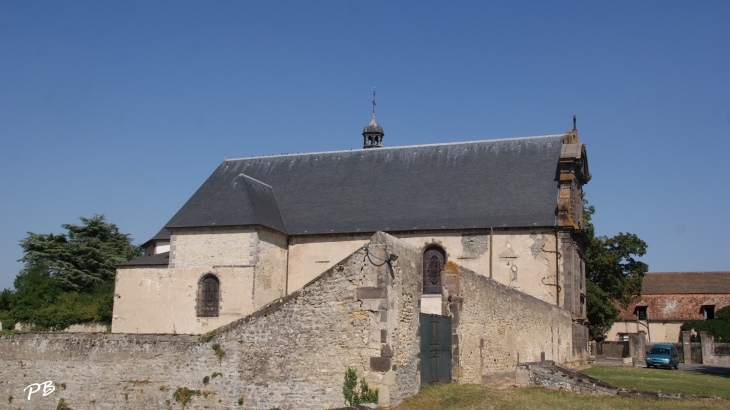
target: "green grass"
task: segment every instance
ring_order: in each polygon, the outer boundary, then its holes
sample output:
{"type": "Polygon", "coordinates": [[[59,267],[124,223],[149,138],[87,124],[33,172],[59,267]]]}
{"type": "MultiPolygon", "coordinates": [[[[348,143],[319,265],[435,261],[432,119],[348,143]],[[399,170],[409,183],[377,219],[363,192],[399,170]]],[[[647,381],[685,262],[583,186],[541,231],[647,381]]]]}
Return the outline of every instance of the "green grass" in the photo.
{"type": "Polygon", "coordinates": [[[392,410],[471,410],[494,409],[562,409],[572,410],[595,409],[599,410],[610,409],[630,409],[634,410],[673,409],[726,409],[730,407],[730,402],[725,400],[685,399],[663,399],[659,400],[644,398],[612,396],[599,396],[581,395],[559,391],[536,388],[513,388],[502,390],[496,390],[480,385],[466,385],[444,384],[422,390],[419,394],[407,399],[392,410]]]}
{"type": "MultiPolygon", "coordinates": [[[[730,377],[719,375],[713,375],[690,371],[621,367],[595,366],[581,372],[618,387],[640,390],[657,391],[669,393],[679,393],[703,396],[715,396],[730,397],[730,377]]],[[[730,409],[730,402],[726,406],[730,409]]]]}

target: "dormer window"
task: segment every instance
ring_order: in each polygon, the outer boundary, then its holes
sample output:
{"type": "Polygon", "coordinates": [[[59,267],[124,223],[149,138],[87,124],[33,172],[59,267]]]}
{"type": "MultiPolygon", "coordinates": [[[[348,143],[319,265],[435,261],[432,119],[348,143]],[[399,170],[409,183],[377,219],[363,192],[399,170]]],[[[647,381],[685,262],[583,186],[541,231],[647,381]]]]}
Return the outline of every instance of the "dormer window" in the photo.
{"type": "Polygon", "coordinates": [[[648,311],[647,306],[637,306],[635,310],[637,316],[637,320],[647,320],[648,316],[648,311]]]}
{"type": "Polygon", "coordinates": [[[701,308],[701,312],[703,315],[705,320],[715,319],[715,305],[703,305],[701,308]]]}

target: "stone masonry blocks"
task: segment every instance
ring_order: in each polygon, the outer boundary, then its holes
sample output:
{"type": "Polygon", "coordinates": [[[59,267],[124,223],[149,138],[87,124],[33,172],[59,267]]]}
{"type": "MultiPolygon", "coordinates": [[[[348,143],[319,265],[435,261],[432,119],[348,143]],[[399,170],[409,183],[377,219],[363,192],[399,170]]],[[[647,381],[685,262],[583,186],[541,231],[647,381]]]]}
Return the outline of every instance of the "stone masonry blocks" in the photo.
{"type": "Polygon", "coordinates": [[[454,348],[458,356],[458,372],[453,372],[458,383],[483,383],[502,378],[514,379],[517,364],[521,362],[539,361],[544,353],[546,359],[561,362],[573,360],[571,345],[572,322],[570,312],[505,286],[459,266],[460,275],[459,298],[449,306],[453,313],[452,324],[455,328],[454,348]]]}
{"type": "Polygon", "coordinates": [[[174,406],[173,392],[182,387],[201,391],[201,395],[192,398],[189,408],[240,408],[237,401],[242,400],[246,409],[317,409],[343,407],[342,382],[346,368],[350,366],[373,387],[380,388],[381,406],[395,404],[418,391],[417,354],[419,341],[417,331],[418,313],[416,303],[420,271],[415,267],[421,256],[415,248],[385,234],[375,234],[371,251],[399,254],[399,261],[385,267],[373,267],[362,249],[343,260],[302,288],[241,319],[217,329],[211,339],[204,336],[101,334],[26,334],[0,337],[0,395],[13,396],[19,408],[53,408],[62,397],[71,408],[168,408],[168,403],[174,406]],[[372,300],[379,302],[376,308],[388,310],[385,323],[377,312],[364,309],[357,297],[359,287],[375,288],[380,283],[387,283],[386,298],[372,300]],[[22,401],[23,390],[29,383],[46,381],[66,385],[47,397],[22,401]],[[205,376],[209,377],[209,385],[202,384],[205,376]],[[217,357],[213,344],[222,353],[217,357]],[[221,377],[211,378],[216,371],[221,377]]]}

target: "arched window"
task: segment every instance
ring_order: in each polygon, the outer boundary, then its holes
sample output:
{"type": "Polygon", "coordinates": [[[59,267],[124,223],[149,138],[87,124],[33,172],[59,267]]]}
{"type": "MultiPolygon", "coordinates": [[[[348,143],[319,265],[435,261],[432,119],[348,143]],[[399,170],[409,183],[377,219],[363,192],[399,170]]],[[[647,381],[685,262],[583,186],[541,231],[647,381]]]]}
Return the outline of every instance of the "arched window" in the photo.
{"type": "Polygon", "coordinates": [[[208,274],[203,277],[199,283],[198,302],[198,316],[205,317],[216,317],[219,315],[220,283],[216,276],[212,274],[208,274]]]}
{"type": "Polygon", "coordinates": [[[445,252],[440,247],[434,246],[430,246],[423,252],[423,294],[441,294],[441,273],[443,269],[445,261],[445,252]]]}

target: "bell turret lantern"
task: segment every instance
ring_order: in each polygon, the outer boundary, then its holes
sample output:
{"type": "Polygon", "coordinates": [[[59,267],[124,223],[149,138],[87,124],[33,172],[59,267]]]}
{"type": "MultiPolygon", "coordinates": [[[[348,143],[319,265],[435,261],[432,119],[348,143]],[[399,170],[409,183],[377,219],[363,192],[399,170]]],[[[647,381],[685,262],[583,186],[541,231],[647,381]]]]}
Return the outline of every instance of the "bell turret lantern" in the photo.
{"type": "Polygon", "coordinates": [[[365,127],[362,134],[364,139],[364,144],[363,148],[367,149],[370,148],[381,148],[382,141],[384,134],[382,127],[376,122],[375,115],[375,95],[376,93],[374,89],[373,95],[373,99],[372,103],[373,105],[372,116],[371,120],[365,127]]]}

